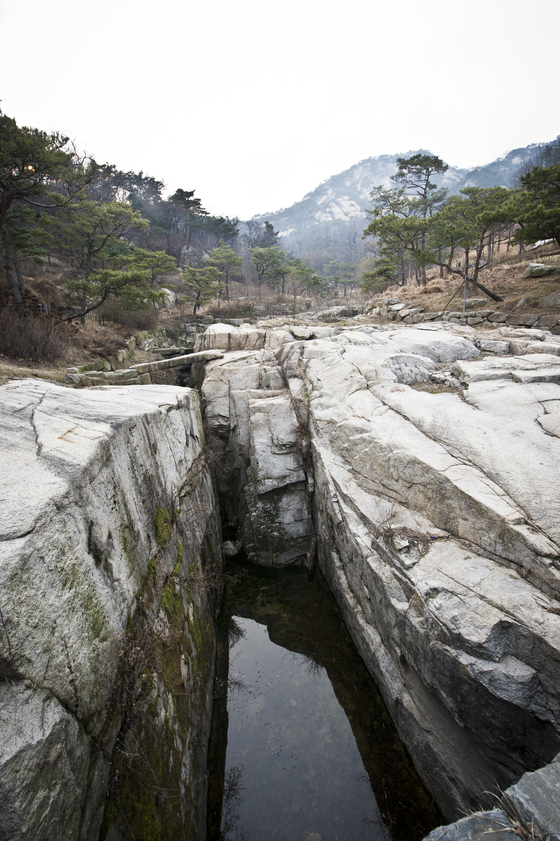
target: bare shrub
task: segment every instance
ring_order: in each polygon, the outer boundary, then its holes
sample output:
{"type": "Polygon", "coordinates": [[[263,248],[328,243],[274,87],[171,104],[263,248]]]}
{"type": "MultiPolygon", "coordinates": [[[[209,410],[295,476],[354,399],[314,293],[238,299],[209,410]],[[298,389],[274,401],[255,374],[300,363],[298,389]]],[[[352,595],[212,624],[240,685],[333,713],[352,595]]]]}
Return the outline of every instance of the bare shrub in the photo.
{"type": "Polygon", "coordinates": [[[247,299],[242,301],[232,300],[229,302],[221,300],[219,304],[210,305],[205,308],[205,312],[215,318],[247,318],[251,317],[253,309],[253,303],[247,299]]]}
{"type": "Polygon", "coordinates": [[[31,360],[37,362],[47,362],[52,363],[61,359],[69,352],[71,344],[70,338],[67,328],[60,322],[48,316],[39,316],[21,313],[11,307],[7,307],[0,312],[0,352],[5,356],[31,360]]]}
{"type": "Polygon", "coordinates": [[[122,326],[131,332],[154,329],[158,325],[159,312],[156,308],[150,307],[141,310],[135,311],[122,308],[116,301],[108,301],[99,308],[99,317],[103,323],[109,321],[122,326]]]}

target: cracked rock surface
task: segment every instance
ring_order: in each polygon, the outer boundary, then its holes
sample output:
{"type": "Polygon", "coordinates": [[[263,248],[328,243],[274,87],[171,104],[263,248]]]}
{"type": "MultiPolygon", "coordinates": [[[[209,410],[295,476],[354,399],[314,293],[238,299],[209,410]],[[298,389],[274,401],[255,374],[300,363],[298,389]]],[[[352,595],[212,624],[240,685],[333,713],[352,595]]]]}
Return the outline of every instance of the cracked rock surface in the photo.
{"type": "Polygon", "coordinates": [[[559,338],[544,331],[504,328],[476,334],[472,328],[432,323],[415,328],[366,325],[301,331],[280,323],[252,338],[224,325],[205,334],[203,348],[239,348],[208,366],[202,389],[207,421],[219,438],[231,485],[239,489],[231,515],[238,518],[244,542],[256,560],[263,549],[265,564],[301,561],[315,534],[319,564],[335,593],[361,655],[380,686],[389,709],[422,778],[449,820],[493,802],[490,795],[551,760],[560,749],[560,390],[558,373],[559,338]],[[300,511],[308,525],[296,559],[281,549],[302,536],[291,522],[276,530],[274,547],[266,546],[269,502],[287,506],[301,493],[300,511]],[[300,438],[296,449],[271,447],[272,441],[291,441],[300,438]],[[264,374],[277,368],[273,393],[264,374]]]}
{"type": "MultiPolygon", "coordinates": [[[[181,633],[182,581],[199,567],[202,543],[209,556],[214,529],[219,546],[214,496],[202,453],[203,437],[198,397],[190,390],[164,386],[109,388],[81,392],[38,380],[14,381],[0,387],[0,841],[97,840],[105,807],[111,756],[119,729],[130,710],[124,699],[151,688],[151,700],[158,705],[159,729],[172,734],[178,780],[192,773],[192,762],[203,762],[204,734],[192,745],[181,739],[175,707],[167,701],[171,688],[145,670],[154,636],[166,641],[165,628],[156,622],[163,587],[174,573],[177,605],[175,621],[181,633]],[[149,675],[138,689],[143,672],[149,675]]],[[[210,723],[212,665],[208,657],[208,687],[200,686],[200,694],[209,693],[197,712],[202,729],[210,723]]],[[[202,609],[203,594],[189,594],[189,610],[202,609]]],[[[121,753],[127,738],[141,739],[131,726],[121,733],[121,753]]],[[[193,781],[192,796],[204,803],[203,793],[193,781]]],[[[205,641],[207,631],[196,631],[192,639],[205,641]]],[[[142,726],[146,732],[151,724],[147,716],[142,726]]],[[[184,684],[192,691],[190,675],[184,684]]],[[[193,655],[202,657],[191,642],[193,655]]]]}

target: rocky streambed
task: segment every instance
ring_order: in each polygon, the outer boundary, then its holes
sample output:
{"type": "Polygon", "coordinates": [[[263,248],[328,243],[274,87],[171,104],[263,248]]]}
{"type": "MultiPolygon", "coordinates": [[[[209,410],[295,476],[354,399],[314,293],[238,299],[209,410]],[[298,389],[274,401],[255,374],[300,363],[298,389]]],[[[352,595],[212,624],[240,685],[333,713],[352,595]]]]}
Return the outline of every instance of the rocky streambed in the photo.
{"type": "MultiPolygon", "coordinates": [[[[275,325],[268,327],[213,325],[198,340],[195,351],[211,351],[220,358],[192,365],[191,383],[200,385],[208,435],[205,447],[196,391],[148,385],[76,391],[37,381],[13,382],[1,387],[0,516],[0,839],[125,839],[130,818],[135,838],[201,836],[215,636],[214,612],[220,594],[221,544],[218,510],[210,478],[210,464],[218,477],[221,513],[251,559],[272,567],[304,563],[321,567],[357,647],[376,683],[420,776],[447,819],[496,803],[495,796],[524,775],[551,762],[560,750],[560,441],[560,338],[544,331],[500,328],[484,333],[462,325],[378,326],[358,323],[352,326],[275,325]]],[[[529,818],[535,798],[526,785],[518,799],[529,818]]],[[[560,808],[554,808],[546,829],[553,832],[560,808]]]]}
{"type": "Polygon", "coordinates": [[[358,325],[349,329],[303,326],[265,331],[214,325],[199,341],[199,350],[224,349],[225,357],[207,365],[201,393],[209,427],[221,442],[222,496],[249,555],[274,566],[314,557],[327,578],[360,653],[377,682],[393,718],[423,780],[448,820],[496,802],[495,797],[526,772],[550,762],[560,749],[559,683],[560,609],[560,479],[560,338],[543,331],[495,330],[485,334],[454,325],[392,328],[358,325]]]}

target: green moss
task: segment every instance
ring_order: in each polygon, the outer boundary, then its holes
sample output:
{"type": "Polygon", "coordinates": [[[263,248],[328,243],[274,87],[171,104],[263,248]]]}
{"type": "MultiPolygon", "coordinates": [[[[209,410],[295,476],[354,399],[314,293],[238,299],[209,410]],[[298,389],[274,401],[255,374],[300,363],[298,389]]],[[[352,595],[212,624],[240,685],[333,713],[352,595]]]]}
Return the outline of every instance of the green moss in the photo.
{"type": "Polygon", "coordinates": [[[157,544],[163,549],[166,545],[171,532],[172,527],[168,511],[164,508],[158,507],[154,523],[155,529],[155,535],[157,544]]]}
{"type": "MultiPolygon", "coordinates": [[[[197,837],[196,817],[200,812],[201,788],[197,785],[183,790],[181,781],[187,746],[194,751],[193,780],[203,779],[204,771],[197,753],[195,736],[205,716],[213,646],[213,617],[203,588],[199,587],[200,567],[196,560],[187,566],[183,545],[176,544],[176,562],[171,576],[166,581],[154,557],[150,562],[136,613],[129,621],[128,645],[133,647],[135,638],[145,647],[146,659],[143,663],[143,690],[140,694],[136,685],[133,715],[128,719],[130,731],[123,729],[119,742],[121,750],[115,753],[112,796],[118,805],[108,803],[100,839],[105,839],[119,827],[118,832],[125,832],[124,815],[131,835],[141,841],[179,841],[197,837]],[[155,631],[151,623],[162,614],[166,617],[165,629],[155,631]],[[185,663],[189,674],[184,686],[185,663]],[[144,637],[149,625],[150,637],[144,637]]],[[[155,523],[158,546],[169,545],[171,525],[167,512],[160,508],[155,523]]]]}
{"type": "Polygon", "coordinates": [[[181,592],[175,594],[175,582],[173,578],[163,588],[160,605],[166,610],[170,620],[176,629],[179,629],[184,620],[184,606],[181,592]]]}
{"type": "Polygon", "coordinates": [[[79,603],[79,613],[87,614],[92,639],[104,641],[110,640],[112,636],[103,606],[93,585],[79,565],[75,563],[70,563],[63,568],[61,575],[61,585],[63,589],[71,591],[74,597],[79,603]]]}

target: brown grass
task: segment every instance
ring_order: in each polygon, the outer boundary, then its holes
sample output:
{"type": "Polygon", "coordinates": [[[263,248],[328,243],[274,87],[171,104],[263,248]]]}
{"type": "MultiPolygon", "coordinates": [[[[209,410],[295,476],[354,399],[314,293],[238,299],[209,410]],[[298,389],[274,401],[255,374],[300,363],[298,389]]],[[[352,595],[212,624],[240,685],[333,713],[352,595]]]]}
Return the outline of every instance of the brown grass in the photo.
{"type": "Polygon", "coordinates": [[[35,362],[54,363],[64,358],[68,351],[71,343],[71,339],[69,331],[64,324],[50,317],[33,315],[19,312],[14,307],[8,307],[0,311],[0,353],[6,356],[35,362]]]}

